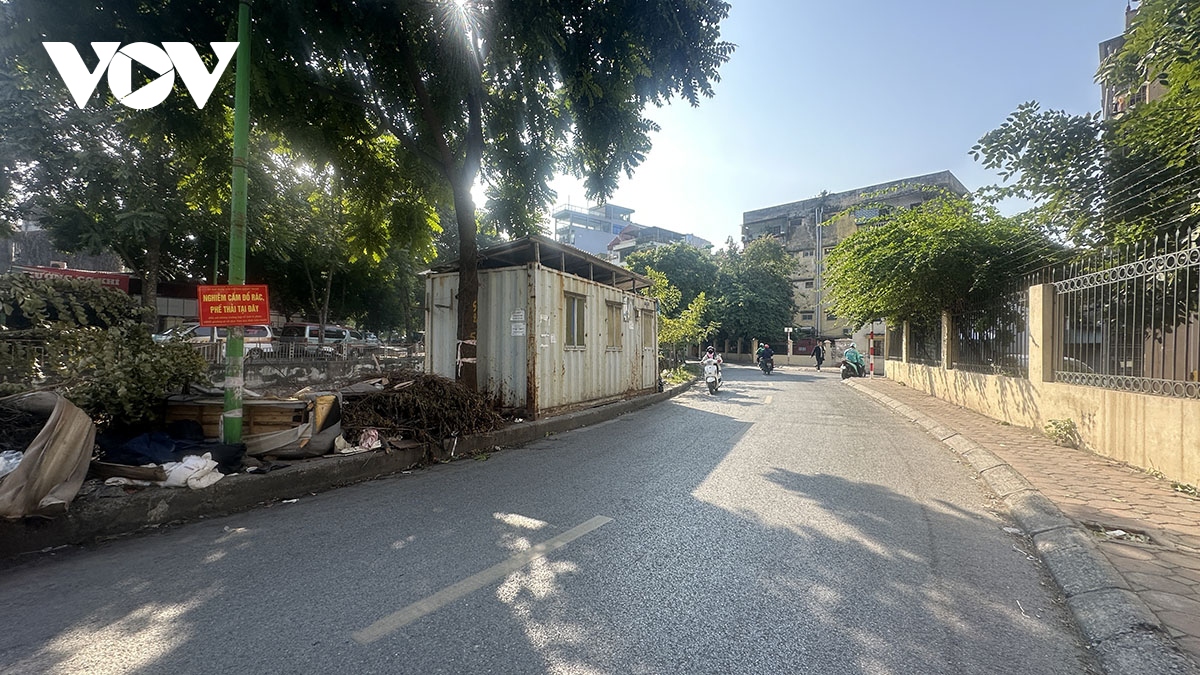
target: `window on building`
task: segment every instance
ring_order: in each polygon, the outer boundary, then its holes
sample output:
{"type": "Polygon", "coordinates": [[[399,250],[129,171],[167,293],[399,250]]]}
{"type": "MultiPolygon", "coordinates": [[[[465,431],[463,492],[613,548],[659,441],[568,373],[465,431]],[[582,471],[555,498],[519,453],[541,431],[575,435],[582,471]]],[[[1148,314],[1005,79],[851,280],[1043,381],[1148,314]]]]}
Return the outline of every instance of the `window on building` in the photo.
{"type": "Polygon", "coordinates": [[[623,327],[622,314],[623,306],[620,302],[606,302],[606,315],[607,327],[606,348],[612,350],[619,350],[623,348],[623,327]]]}
{"type": "Polygon", "coordinates": [[[655,341],[656,313],[652,311],[643,311],[640,315],[642,323],[643,348],[648,349],[656,349],[657,345],[655,341]]]}
{"type": "Polygon", "coordinates": [[[813,257],[816,252],[812,249],[804,249],[799,252],[801,257],[813,257]]]}
{"type": "Polygon", "coordinates": [[[565,294],[564,298],[565,312],[564,348],[584,348],[585,327],[584,318],[585,300],[583,296],[571,294],[565,294]]]}
{"type": "Polygon", "coordinates": [[[831,321],[836,321],[839,317],[835,314],[831,313],[826,313],[826,320],[831,321]]]}
{"type": "Polygon", "coordinates": [[[810,279],[806,279],[801,282],[802,287],[806,289],[810,289],[814,288],[814,280],[810,279]]]}
{"type": "Polygon", "coordinates": [[[800,317],[802,321],[812,321],[814,318],[814,312],[809,311],[807,312],[801,312],[800,317]]]}

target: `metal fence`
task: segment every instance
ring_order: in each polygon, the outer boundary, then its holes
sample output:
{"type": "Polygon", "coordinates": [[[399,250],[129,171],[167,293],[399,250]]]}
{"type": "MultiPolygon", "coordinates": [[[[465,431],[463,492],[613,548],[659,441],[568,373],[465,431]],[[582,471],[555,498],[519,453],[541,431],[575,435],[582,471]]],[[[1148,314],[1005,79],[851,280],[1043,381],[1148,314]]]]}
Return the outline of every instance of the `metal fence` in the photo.
{"type": "Polygon", "coordinates": [[[1057,338],[1053,360],[1055,380],[1067,383],[1175,397],[1200,398],[1200,262],[1200,227],[1159,237],[1149,244],[1099,251],[1068,266],[1054,283],[1057,338]]]}
{"type": "Polygon", "coordinates": [[[942,360],[941,323],[922,324],[909,321],[904,335],[908,346],[908,362],[940,367],[942,360]]]}
{"type": "MultiPolygon", "coordinates": [[[[344,346],[340,349],[300,344],[275,344],[270,351],[259,350],[246,354],[246,366],[266,365],[319,367],[336,362],[371,364],[381,368],[398,368],[410,370],[424,370],[424,348],[384,346],[368,348],[356,346],[344,346]]],[[[56,357],[48,353],[45,341],[0,339],[0,384],[12,384],[25,386],[55,384],[55,359],[61,360],[61,356],[56,357]]],[[[225,345],[221,343],[202,343],[190,345],[210,364],[225,364],[225,345]]]]}
{"type": "MultiPolygon", "coordinates": [[[[298,343],[273,343],[265,349],[260,346],[248,345],[245,358],[247,364],[283,361],[327,361],[334,360],[367,361],[375,360],[388,361],[403,360],[407,362],[424,359],[424,349],[418,351],[410,347],[349,345],[342,343],[333,343],[325,345],[298,343]]],[[[192,343],[195,349],[208,363],[217,364],[226,362],[226,346],[222,341],[211,343],[192,343]]]]}
{"type": "Polygon", "coordinates": [[[1029,292],[1026,288],[1008,293],[993,305],[953,315],[954,335],[950,336],[953,343],[953,368],[968,371],[1028,378],[1028,312],[1029,292]]]}
{"type": "Polygon", "coordinates": [[[888,324],[887,331],[886,351],[885,358],[888,360],[902,360],[903,356],[903,342],[905,338],[903,323],[894,327],[888,324]]]}

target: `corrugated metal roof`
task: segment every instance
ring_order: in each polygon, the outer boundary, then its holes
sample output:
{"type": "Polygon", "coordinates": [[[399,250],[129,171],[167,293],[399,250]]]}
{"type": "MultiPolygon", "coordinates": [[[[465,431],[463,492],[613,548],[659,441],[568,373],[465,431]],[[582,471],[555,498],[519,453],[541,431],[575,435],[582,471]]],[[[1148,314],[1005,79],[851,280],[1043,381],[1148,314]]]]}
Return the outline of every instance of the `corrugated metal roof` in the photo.
{"type": "MultiPolygon", "coordinates": [[[[650,286],[650,279],[576,248],[539,235],[533,235],[497,245],[479,252],[479,270],[492,269],[525,265],[532,262],[538,262],[544,266],[600,283],[631,291],[650,286]]],[[[456,272],[459,268],[458,260],[432,268],[429,272],[436,273],[456,272]]]]}

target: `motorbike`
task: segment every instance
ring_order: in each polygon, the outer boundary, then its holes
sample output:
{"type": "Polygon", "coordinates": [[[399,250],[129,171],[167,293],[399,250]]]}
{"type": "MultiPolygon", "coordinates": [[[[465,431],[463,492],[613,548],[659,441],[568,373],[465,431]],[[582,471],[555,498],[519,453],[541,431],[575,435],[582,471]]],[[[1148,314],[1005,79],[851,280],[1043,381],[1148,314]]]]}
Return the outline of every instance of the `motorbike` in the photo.
{"type": "Polygon", "coordinates": [[[760,358],[760,368],[765,375],[770,375],[773,370],[773,357],[760,358]]]}
{"type": "Polygon", "coordinates": [[[845,359],[842,359],[840,363],[840,371],[841,379],[845,380],[851,377],[865,377],[865,374],[860,366],[845,359]]]}
{"type": "Polygon", "coordinates": [[[704,375],[705,381],[710,393],[714,395],[716,394],[722,382],[722,378],[719,367],[714,363],[709,363],[704,365],[704,375]]]}

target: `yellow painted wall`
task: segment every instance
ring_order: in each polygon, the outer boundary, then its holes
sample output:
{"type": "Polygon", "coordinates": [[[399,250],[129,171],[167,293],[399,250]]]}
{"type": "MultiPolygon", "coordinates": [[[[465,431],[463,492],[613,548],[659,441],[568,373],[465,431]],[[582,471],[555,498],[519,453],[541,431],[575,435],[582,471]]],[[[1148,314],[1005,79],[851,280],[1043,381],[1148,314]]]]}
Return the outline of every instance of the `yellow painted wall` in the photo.
{"type": "MultiPolygon", "coordinates": [[[[1200,485],[1200,400],[1165,397],[995,375],[987,375],[889,360],[887,366],[889,378],[952,403],[1012,424],[1042,431],[1050,419],[1070,419],[1075,422],[1086,449],[1135,466],[1159,471],[1169,479],[1192,485],[1200,485]]],[[[1031,363],[1039,355],[1030,353],[1031,363]]]]}

